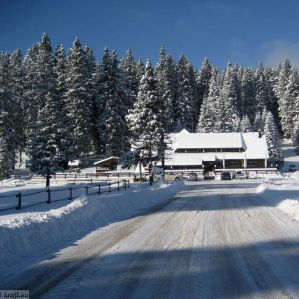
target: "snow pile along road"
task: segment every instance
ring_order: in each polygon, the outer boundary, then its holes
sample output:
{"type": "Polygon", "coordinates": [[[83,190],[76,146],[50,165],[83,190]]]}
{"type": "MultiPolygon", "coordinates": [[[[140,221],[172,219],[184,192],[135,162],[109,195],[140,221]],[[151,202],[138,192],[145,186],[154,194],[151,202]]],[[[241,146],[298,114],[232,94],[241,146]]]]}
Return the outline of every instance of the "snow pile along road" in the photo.
{"type": "Polygon", "coordinates": [[[257,187],[257,193],[265,200],[270,204],[277,207],[279,209],[290,216],[294,220],[299,221],[299,180],[297,180],[297,173],[296,175],[273,178],[267,178],[261,185],[257,187]]]}
{"type": "Polygon", "coordinates": [[[299,197],[298,195],[298,199],[286,199],[280,203],[279,203],[277,207],[286,213],[292,217],[290,218],[297,220],[299,223],[299,197]]]}
{"type": "Polygon", "coordinates": [[[170,199],[179,191],[185,188],[183,183],[175,184],[164,184],[158,187],[140,190],[134,189],[106,194],[87,196],[83,196],[62,207],[44,212],[35,212],[20,214],[16,214],[0,217],[0,250],[1,254],[0,273],[6,276],[13,273],[14,266],[20,263],[27,264],[38,262],[42,258],[49,255],[81,238],[94,230],[124,219],[140,214],[157,205],[165,203],[170,199]]]}

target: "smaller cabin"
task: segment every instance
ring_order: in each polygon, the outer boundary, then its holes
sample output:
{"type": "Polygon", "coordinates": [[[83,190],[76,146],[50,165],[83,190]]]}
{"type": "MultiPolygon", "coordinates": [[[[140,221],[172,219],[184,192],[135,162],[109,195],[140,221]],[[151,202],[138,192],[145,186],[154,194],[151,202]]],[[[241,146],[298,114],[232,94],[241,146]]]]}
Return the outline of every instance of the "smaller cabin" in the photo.
{"type": "Polygon", "coordinates": [[[112,171],[117,169],[118,162],[120,157],[112,156],[105,159],[95,162],[94,164],[96,167],[96,172],[99,172],[112,171]]]}
{"type": "Polygon", "coordinates": [[[80,162],[82,161],[78,160],[72,160],[74,161],[69,161],[68,164],[68,168],[70,169],[74,169],[72,170],[77,169],[78,169],[80,165],[80,162]]]}

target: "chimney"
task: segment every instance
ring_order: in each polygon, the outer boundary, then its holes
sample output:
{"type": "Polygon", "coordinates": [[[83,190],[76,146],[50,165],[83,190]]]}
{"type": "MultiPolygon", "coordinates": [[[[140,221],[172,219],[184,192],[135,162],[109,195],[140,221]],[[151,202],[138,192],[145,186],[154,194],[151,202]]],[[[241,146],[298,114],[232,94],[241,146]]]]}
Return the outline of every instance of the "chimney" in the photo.
{"type": "Polygon", "coordinates": [[[260,128],[258,131],[258,135],[260,139],[262,137],[262,133],[260,128]]]}

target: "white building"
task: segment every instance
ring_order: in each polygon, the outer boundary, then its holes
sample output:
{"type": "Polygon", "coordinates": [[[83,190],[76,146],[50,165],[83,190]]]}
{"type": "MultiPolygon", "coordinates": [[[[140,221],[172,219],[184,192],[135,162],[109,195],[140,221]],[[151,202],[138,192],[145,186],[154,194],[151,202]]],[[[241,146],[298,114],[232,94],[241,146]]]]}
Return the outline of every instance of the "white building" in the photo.
{"type": "Polygon", "coordinates": [[[172,143],[172,149],[167,152],[167,157],[165,164],[165,169],[202,169],[206,171],[218,169],[265,168],[268,166],[269,153],[265,136],[261,136],[260,132],[236,133],[190,133],[183,129],[181,132],[171,135],[172,143]]]}

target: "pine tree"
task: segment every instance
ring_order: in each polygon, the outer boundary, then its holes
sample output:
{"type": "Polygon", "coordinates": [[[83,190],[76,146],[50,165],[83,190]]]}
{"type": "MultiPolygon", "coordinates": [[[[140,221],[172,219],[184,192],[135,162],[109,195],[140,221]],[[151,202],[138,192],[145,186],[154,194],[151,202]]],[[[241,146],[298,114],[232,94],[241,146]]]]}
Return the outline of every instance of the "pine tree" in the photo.
{"type": "Polygon", "coordinates": [[[278,99],[276,95],[274,90],[275,88],[275,72],[274,70],[270,68],[266,68],[264,71],[266,82],[267,98],[266,105],[266,109],[271,112],[273,116],[276,123],[277,123],[279,131],[281,131],[280,121],[279,117],[279,113],[278,109],[279,107],[278,103],[278,99]]]}
{"type": "Polygon", "coordinates": [[[127,56],[121,61],[120,66],[122,73],[123,86],[125,95],[125,100],[124,104],[127,110],[128,109],[132,109],[134,104],[135,103],[137,99],[138,89],[140,78],[138,80],[137,73],[137,69],[136,64],[132,55],[132,51],[129,49],[127,52],[127,56]]]}
{"type": "Polygon", "coordinates": [[[24,58],[24,64],[23,62],[24,70],[24,105],[25,117],[24,119],[25,135],[27,143],[29,143],[29,138],[35,125],[37,118],[38,112],[40,105],[40,98],[38,95],[37,87],[39,86],[38,81],[36,74],[38,71],[37,64],[38,46],[37,44],[30,48],[27,52],[24,58]]]}
{"type": "Polygon", "coordinates": [[[298,111],[296,111],[296,103],[299,96],[299,80],[297,72],[293,69],[291,73],[289,76],[287,84],[285,87],[285,90],[283,95],[279,102],[280,104],[279,108],[280,112],[281,122],[282,128],[285,134],[288,136],[292,137],[293,132],[294,128],[294,120],[297,119],[298,111]]]}
{"type": "Polygon", "coordinates": [[[69,161],[74,159],[73,152],[72,132],[70,130],[70,122],[68,118],[68,107],[66,102],[67,82],[67,62],[65,52],[63,45],[59,44],[56,49],[54,59],[55,57],[54,69],[56,84],[57,107],[58,111],[56,111],[57,115],[57,143],[58,145],[57,150],[57,154],[59,162],[65,169],[69,161]]]}
{"type": "Polygon", "coordinates": [[[78,38],[76,38],[71,49],[70,50],[67,59],[67,91],[65,96],[68,107],[68,115],[70,130],[72,133],[72,139],[74,144],[73,155],[79,158],[87,155],[92,151],[91,143],[91,118],[90,99],[88,90],[88,82],[86,78],[87,73],[87,69],[85,55],[78,38]]]}
{"type": "Polygon", "coordinates": [[[172,120],[170,122],[170,126],[169,131],[174,131],[177,123],[178,117],[179,117],[177,112],[179,111],[178,108],[178,85],[177,70],[177,66],[175,60],[170,55],[166,55],[166,65],[169,88],[171,92],[172,104],[171,102],[172,109],[172,113],[171,111],[172,116],[172,120]]]}
{"type": "Polygon", "coordinates": [[[91,150],[95,153],[100,153],[101,149],[100,140],[97,121],[98,121],[98,111],[97,107],[98,101],[97,76],[98,76],[97,72],[98,72],[97,66],[95,61],[95,57],[92,49],[87,45],[85,45],[83,53],[84,53],[85,67],[85,82],[86,88],[87,94],[86,92],[87,97],[86,102],[87,107],[90,112],[90,122],[91,139],[92,143],[91,150]]]}
{"type": "MultiPolygon", "coordinates": [[[[161,158],[162,169],[164,170],[165,162],[165,153],[169,146],[170,142],[168,132],[170,132],[174,125],[174,121],[175,117],[173,104],[175,103],[175,94],[174,85],[172,81],[174,75],[172,66],[172,59],[167,57],[163,46],[160,51],[159,61],[156,67],[156,73],[157,85],[158,93],[160,101],[159,100],[158,115],[160,124],[161,124],[159,132],[160,142],[159,141],[158,151],[161,158]]],[[[164,171],[162,175],[164,179],[164,171]]]]}
{"type": "Polygon", "coordinates": [[[287,136],[290,132],[288,127],[288,123],[289,123],[286,119],[288,118],[289,106],[289,98],[286,94],[287,86],[292,72],[292,68],[291,64],[288,59],[285,59],[279,66],[277,72],[276,81],[274,86],[274,90],[275,94],[278,99],[278,103],[279,107],[278,109],[279,113],[279,116],[281,120],[282,129],[287,136]]]}
{"type": "Polygon", "coordinates": [[[6,144],[11,156],[11,160],[14,168],[15,154],[18,140],[14,130],[15,130],[16,118],[17,118],[16,113],[17,108],[16,106],[13,87],[12,74],[10,62],[11,55],[7,53],[1,53],[0,56],[0,101],[1,121],[3,122],[3,137],[5,140],[6,144]],[[5,125],[4,123],[5,118],[5,125]]]}
{"type": "Polygon", "coordinates": [[[113,155],[120,156],[126,152],[129,148],[127,137],[127,126],[125,116],[127,110],[124,104],[125,99],[125,95],[122,88],[120,75],[119,62],[115,51],[113,51],[111,57],[111,63],[109,75],[109,89],[107,95],[105,112],[106,121],[105,125],[106,131],[106,150],[109,154],[113,155]]]}
{"type": "Polygon", "coordinates": [[[203,102],[205,98],[207,98],[209,94],[209,90],[210,82],[212,75],[212,70],[213,68],[209,62],[207,57],[205,57],[203,61],[200,69],[197,75],[196,81],[197,85],[197,89],[198,101],[197,105],[198,107],[197,115],[199,118],[200,113],[200,109],[203,102]]]}
{"type": "Polygon", "coordinates": [[[139,84],[140,80],[141,82],[142,76],[143,76],[145,72],[145,68],[144,64],[141,59],[139,59],[136,64],[136,73],[138,84],[139,84]]]}
{"type": "Polygon", "coordinates": [[[245,68],[242,75],[241,82],[241,114],[243,118],[247,116],[249,119],[251,124],[254,120],[254,119],[256,112],[256,88],[253,76],[253,72],[250,68],[245,68]]]}
{"type": "Polygon", "coordinates": [[[266,116],[265,125],[265,134],[267,142],[269,154],[271,156],[278,156],[279,154],[279,139],[277,127],[275,121],[271,112],[267,112],[266,116]]]}
{"type": "Polygon", "coordinates": [[[257,132],[259,131],[264,132],[264,127],[266,115],[266,109],[262,110],[264,111],[258,112],[257,112],[254,120],[253,127],[253,131],[257,132]]]}
{"type": "Polygon", "coordinates": [[[160,109],[163,125],[163,129],[165,133],[170,131],[173,126],[174,115],[174,111],[173,104],[175,100],[175,91],[171,82],[173,74],[169,64],[168,63],[166,54],[163,46],[160,51],[159,61],[156,67],[156,71],[157,87],[161,105],[160,109]]]}
{"type": "Polygon", "coordinates": [[[237,79],[235,71],[232,65],[229,64],[224,75],[223,81],[220,94],[219,101],[219,112],[217,126],[219,132],[232,132],[236,131],[238,126],[239,120],[238,113],[236,107],[238,103],[237,79]]]}
{"type": "Polygon", "coordinates": [[[150,61],[148,60],[145,67],[145,73],[140,82],[137,102],[135,103],[133,108],[128,116],[128,120],[129,128],[133,135],[132,143],[136,149],[140,151],[143,158],[151,162],[155,152],[158,148],[160,141],[159,135],[161,124],[159,120],[159,113],[158,109],[159,105],[159,98],[157,90],[157,84],[150,61]]]}
{"type": "Polygon", "coordinates": [[[29,138],[28,151],[32,161],[32,170],[40,170],[46,167],[57,165],[60,161],[58,153],[59,149],[59,138],[58,134],[59,128],[59,124],[62,125],[62,121],[59,116],[60,108],[56,91],[56,86],[54,70],[54,60],[50,40],[47,34],[43,34],[41,43],[38,44],[35,60],[36,79],[35,83],[38,85],[34,87],[34,93],[36,98],[37,110],[37,114],[35,120],[31,124],[31,130],[29,138]]]}
{"type": "Polygon", "coordinates": [[[14,133],[11,123],[9,114],[6,111],[0,110],[0,178],[2,179],[7,177],[11,174],[13,169],[14,169],[15,163],[14,145],[10,144],[10,141],[13,139],[14,133]]]}
{"type": "Polygon", "coordinates": [[[98,66],[96,70],[96,79],[97,93],[96,100],[97,114],[96,112],[97,119],[98,141],[99,146],[98,153],[105,155],[106,151],[107,138],[106,125],[106,117],[105,113],[107,102],[108,97],[109,99],[110,89],[110,83],[111,61],[111,56],[108,48],[104,48],[104,53],[98,66]]]}
{"type": "Polygon", "coordinates": [[[195,94],[196,90],[195,77],[194,71],[192,66],[187,60],[184,55],[181,55],[178,63],[177,70],[177,80],[178,84],[177,91],[177,102],[175,107],[176,111],[175,112],[177,116],[177,122],[176,126],[177,130],[184,128],[192,132],[195,127],[195,115],[197,111],[197,105],[195,108],[195,94]]]}
{"type": "Polygon", "coordinates": [[[261,62],[258,65],[258,67],[255,72],[254,76],[255,84],[256,104],[256,113],[261,113],[266,106],[267,104],[268,98],[267,81],[266,83],[265,71],[263,66],[261,62]]]}
{"type": "Polygon", "coordinates": [[[22,62],[22,56],[21,51],[18,49],[11,54],[10,59],[10,87],[12,99],[11,100],[12,105],[12,109],[10,113],[13,125],[13,129],[15,133],[15,137],[16,149],[18,149],[20,153],[20,160],[21,158],[21,152],[24,150],[26,142],[24,123],[23,119],[19,116],[25,116],[24,105],[24,72],[22,62]]]}
{"type": "Polygon", "coordinates": [[[248,116],[246,114],[242,119],[241,123],[240,124],[240,128],[242,132],[248,132],[252,131],[252,128],[250,120],[248,116]]]}
{"type": "Polygon", "coordinates": [[[218,105],[220,93],[220,85],[221,80],[219,72],[216,68],[212,68],[208,96],[203,97],[203,102],[201,106],[201,110],[197,130],[197,132],[204,133],[216,132],[217,130],[216,125],[217,123],[218,105]]]}
{"type": "Polygon", "coordinates": [[[288,59],[284,59],[279,65],[277,70],[276,73],[276,80],[274,88],[276,95],[279,100],[282,99],[283,96],[285,92],[289,77],[291,75],[292,71],[292,66],[289,60],[288,59]]]}
{"type": "Polygon", "coordinates": [[[5,111],[10,110],[11,110],[11,100],[10,81],[10,71],[9,66],[10,62],[10,55],[7,53],[0,53],[0,101],[1,109],[5,111]]]}

